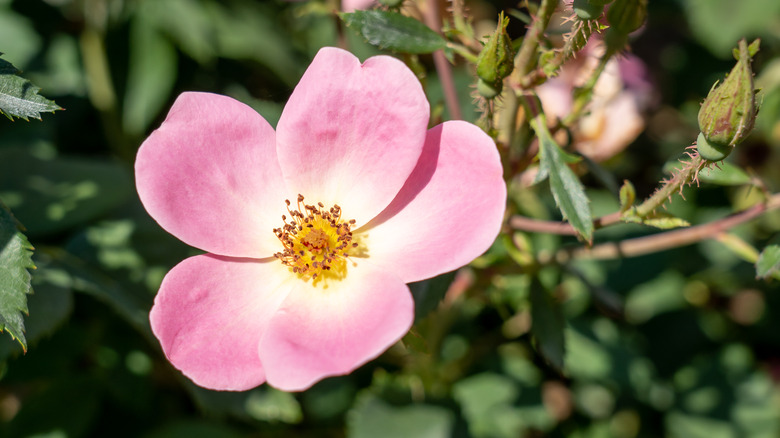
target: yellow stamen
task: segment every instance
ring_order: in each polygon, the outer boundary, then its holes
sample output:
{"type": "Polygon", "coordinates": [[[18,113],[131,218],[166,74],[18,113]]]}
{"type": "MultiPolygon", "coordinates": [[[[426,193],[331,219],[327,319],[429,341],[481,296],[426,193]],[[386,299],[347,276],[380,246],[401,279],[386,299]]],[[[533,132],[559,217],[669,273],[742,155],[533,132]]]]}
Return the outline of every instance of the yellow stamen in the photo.
{"type": "Polygon", "coordinates": [[[291,202],[286,199],[287,209],[290,217],[282,214],[283,227],[274,229],[275,234],[285,249],[273,255],[278,259],[300,278],[316,282],[322,278],[341,279],[346,275],[348,251],[358,247],[350,227],[355,224],[354,220],[342,220],[340,207],[336,205],[327,210],[321,202],[316,205],[308,205],[304,203],[304,197],[299,193],[296,208],[291,209],[291,202]]]}

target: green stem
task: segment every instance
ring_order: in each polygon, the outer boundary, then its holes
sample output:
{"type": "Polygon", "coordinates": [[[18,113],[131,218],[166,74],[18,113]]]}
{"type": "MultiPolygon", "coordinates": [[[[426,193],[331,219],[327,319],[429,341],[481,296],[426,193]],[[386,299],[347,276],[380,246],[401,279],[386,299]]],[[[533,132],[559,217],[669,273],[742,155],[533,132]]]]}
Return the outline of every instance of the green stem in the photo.
{"type": "Polygon", "coordinates": [[[107,54],[102,33],[93,27],[87,27],[80,36],[80,44],[88,87],[88,96],[91,103],[99,112],[106,139],[111,150],[121,158],[131,163],[134,159],[134,148],[123,135],[122,125],[117,106],[118,101],[111,77],[107,54]]]}
{"type": "Polygon", "coordinates": [[[669,180],[649,198],[641,204],[633,208],[633,212],[640,217],[645,217],[652,213],[655,209],[662,205],[674,194],[681,191],[682,187],[692,182],[700,170],[706,165],[706,161],[702,159],[696,153],[691,161],[687,163],[669,180]]]}
{"type": "Polygon", "coordinates": [[[527,31],[520,48],[515,58],[515,67],[512,76],[513,81],[517,84],[520,84],[523,77],[532,71],[535,66],[539,42],[547,26],[558,3],[557,0],[542,0],[536,16],[532,25],[527,31]]]}

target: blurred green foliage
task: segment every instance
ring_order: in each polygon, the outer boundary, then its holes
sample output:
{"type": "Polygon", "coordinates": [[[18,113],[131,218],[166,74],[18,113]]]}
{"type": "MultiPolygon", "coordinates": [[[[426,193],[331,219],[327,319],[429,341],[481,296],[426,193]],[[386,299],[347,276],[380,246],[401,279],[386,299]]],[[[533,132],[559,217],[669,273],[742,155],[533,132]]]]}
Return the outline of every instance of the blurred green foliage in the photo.
{"type": "MultiPolygon", "coordinates": [[[[162,277],[175,263],[196,252],[163,231],[146,215],[135,194],[131,175],[135,152],[145,136],[159,124],[178,92],[193,90],[225,93],[251,105],[274,125],[300,75],[320,46],[345,44],[362,59],[380,52],[343,25],[325,3],[241,0],[0,0],[0,52],[65,111],[43,115],[43,121],[0,123],[0,197],[22,223],[36,251],[26,330],[27,354],[5,334],[0,339],[0,436],[88,437],[446,437],[590,437],[767,438],[780,436],[780,292],[777,280],[756,278],[756,268],[732,244],[742,242],[765,249],[759,271],[777,271],[778,211],[731,230],[730,237],[634,258],[603,261],[575,260],[563,270],[544,270],[534,277],[519,267],[514,244],[539,254],[577,243],[573,237],[518,232],[462,271],[411,286],[418,306],[415,326],[403,343],[349,376],[330,378],[299,394],[286,394],[265,386],[243,393],[219,393],[196,387],[168,364],[149,328],[147,314],[162,277]]],[[[700,187],[688,188],[668,206],[671,214],[697,224],[747,206],[760,193],[751,183],[755,177],[775,192],[780,188],[780,39],[776,0],[661,0],[649,2],[649,21],[632,42],[633,52],[648,64],[659,102],[647,116],[647,130],[624,153],[602,165],[615,182],[630,178],[640,198],[653,192],[666,162],[676,160],[695,137],[698,105],[714,82],[731,69],[730,50],[741,36],[764,38],[754,66],[763,104],[755,132],[720,169],[701,174],[700,187]]],[[[556,218],[553,195],[541,187],[510,190],[516,212],[540,219],[556,218]]],[[[405,57],[423,77],[435,118],[446,117],[441,89],[430,56],[405,57]]],[[[582,178],[594,217],[619,209],[615,191],[590,174],[582,178]]],[[[596,241],[645,235],[650,231],[638,224],[623,224],[593,233],[596,241]]],[[[498,10],[515,8],[514,2],[469,1],[476,20],[496,20],[498,10]]],[[[460,93],[468,94],[468,69],[458,64],[454,72],[460,93]]],[[[459,98],[465,117],[474,122],[479,112],[467,95],[459,98]]]]}

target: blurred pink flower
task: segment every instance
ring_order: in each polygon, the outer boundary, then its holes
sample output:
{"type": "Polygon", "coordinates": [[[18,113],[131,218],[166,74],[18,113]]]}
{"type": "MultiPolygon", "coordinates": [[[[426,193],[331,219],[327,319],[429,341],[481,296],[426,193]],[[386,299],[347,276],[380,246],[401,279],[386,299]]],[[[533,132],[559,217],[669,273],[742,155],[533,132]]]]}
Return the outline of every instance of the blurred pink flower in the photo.
{"type": "Polygon", "coordinates": [[[288,101],[276,130],[248,106],[225,96],[203,93],[184,93],[177,99],[163,124],[140,146],[135,165],[138,194],[148,212],[162,227],[185,242],[210,253],[186,259],[171,270],[163,280],[150,315],[152,329],[170,362],[201,387],[223,390],[245,390],[266,382],[282,390],[303,390],[326,376],[347,374],[382,353],[405,334],[413,323],[413,299],[405,283],[423,280],[460,267],[488,249],[502,224],[506,194],[499,157],[493,141],[476,126],[460,121],[446,122],[428,130],[429,105],[417,78],[402,62],[387,56],[372,57],[362,64],[350,52],[326,47],[317,54],[288,101]]]}
{"type": "Polygon", "coordinates": [[[353,12],[356,10],[365,10],[371,8],[375,4],[375,0],[341,0],[341,7],[342,11],[347,12],[353,12]]]}
{"type": "MultiPolygon", "coordinates": [[[[647,78],[646,68],[640,59],[630,54],[626,54],[610,60],[595,87],[593,97],[588,107],[588,112],[573,129],[573,145],[581,153],[596,161],[604,161],[623,151],[644,130],[645,124],[643,113],[651,103],[653,90],[647,78]]],[[[537,89],[541,101],[548,118],[563,118],[571,112],[573,102],[572,95],[574,88],[583,85],[595,68],[603,51],[603,47],[599,44],[589,43],[579,57],[572,60],[563,67],[557,77],[552,78],[537,89]]]]}

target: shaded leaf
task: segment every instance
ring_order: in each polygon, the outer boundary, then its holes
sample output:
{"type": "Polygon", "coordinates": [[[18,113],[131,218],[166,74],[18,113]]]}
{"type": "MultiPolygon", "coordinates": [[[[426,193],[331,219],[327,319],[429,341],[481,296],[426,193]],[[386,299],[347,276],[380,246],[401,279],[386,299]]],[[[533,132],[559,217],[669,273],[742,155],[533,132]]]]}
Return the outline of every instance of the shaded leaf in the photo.
{"type": "Polygon", "coordinates": [[[273,423],[280,422],[291,424],[296,424],[301,422],[303,418],[301,406],[293,395],[267,386],[252,391],[246,401],[246,411],[252,418],[273,423]]]}
{"type": "Polygon", "coordinates": [[[451,272],[426,280],[408,284],[413,296],[415,304],[415,321],[418,321],[426,316],[437,307],[447,291],[455,276],[455,272],[451,272]]]}
{"type": "Polygon", "coordinates": [[[33,249],[25,235],[19,231],[16,221],[9,210],[0,201],[0,331],[6,331],[26,350],[27,344],[22,313],[28,313],[27,300],[27,294],[31,293],[31,276],[28,270],[35,267],[31,259],[33,249]]]}
{"type": "Polygon", "coordinates": [[[703,169],[699,172],[698,176],[701,181],[721,185],[738,185],[749,184],[751,180],[750,176],[743,170],[737,166],[728,162],[725,161],[718,163],[717,167],[714,166],[703,169]]]}
{"type": "Polygon", "coordinates": [[[63,231],[75,225],[90,221],[122,203],[131,194],[132,186],[131,179],[124,167],[114,162],[59,157],[52,159],[42,159],[25,149],[8,148],[0,150],[0,194],[22,223],[26,226],[28,235],[32,237],[52,234],[63,231]]]}
{"type": "Polygon", "coordinates": [[[531,286],[530,295],[532,326],[531,331],[537,342],[537,350],[557,369],[562,371],[564,367],[565,345],[565,339],[564,335],[565,321],[560,306],[556,304],[551,296],[544,288],[538,279],[534,279],[531,286]]]}
{"type": "Polygon", "coordinates": [[[177,76],[177,54],[174,47],[150,21],[144,20],[144,16],[139,14],[130,24],[130,48],[127,85],[123,106],[123,127],[127,132],[138,135],[143,134],[169,99],[177,76]]]}
{"type": "Polygon", "coordinates": [[[347,437],[352,438],[393,438],[397,437],[416,438],[449,438],[452,432],[454,420],[454,415],[446,409],[440,407],[422,404],[417,404],[401,407],[395,407],[383,401],[370,393],[365,393],[358,400],[355,407],[348,413],[348,426],[347,437]]]}
{"type": "Polygon", "coordinates": [[[453,388],[453,397],[460,404],[464,417],[468,420],[470,434],[477,437],[506,437],[519,436],[523,425],[516,409],[513,405],[520,392],[516,383],[506,376],[493,373],[482,373],[462,380],[456,383],[453,388]]]}
{"type": "Polygon", "coordinates": [[[549,177],[552,194],[563,216],[587,242],[591,242],[594,228],[589,202],[582,185],[577,176],[567,164],[579,161],[579,157],[563,152],[553,139],[546,127],[546,123],[543,116],[539,116],[532,121],[532,125],[539,139],[540,159],[539,173],[536,180],[537,182],[549,177]]]}
{"type": "Polygon", "coordinates": [[[780,245],[773,244],[766,247],[764,249],[761,253],[756,264],[757,278],[766,278],[770,276],[774,276],[780,272],[780,245]]]}
{"type": "Polygon", "coordinates": [[[39,88],[35,86],[28,80],[18,76],[18,70],[11,64],[4,60],[0,59],[0,114],[4,115],[10,120],[14,120],[14,117],[21,118],[27,121],[29,117],[40,119],[42,112],[52,112],[61,109],[56,103],[43,97],[38,94],[39,88]]]}
{"type": "Polygon", "coordinates": [[[446,48],[446,41],[438,34],[419,21],[395,12],[376,10],[358,11],[352,13],[342,13],[341,16],[347,26],[357,31],[370,44],[380,48],[392,50],[397,52],[421,54],[434,52],[436,50],[446,48]]]}

